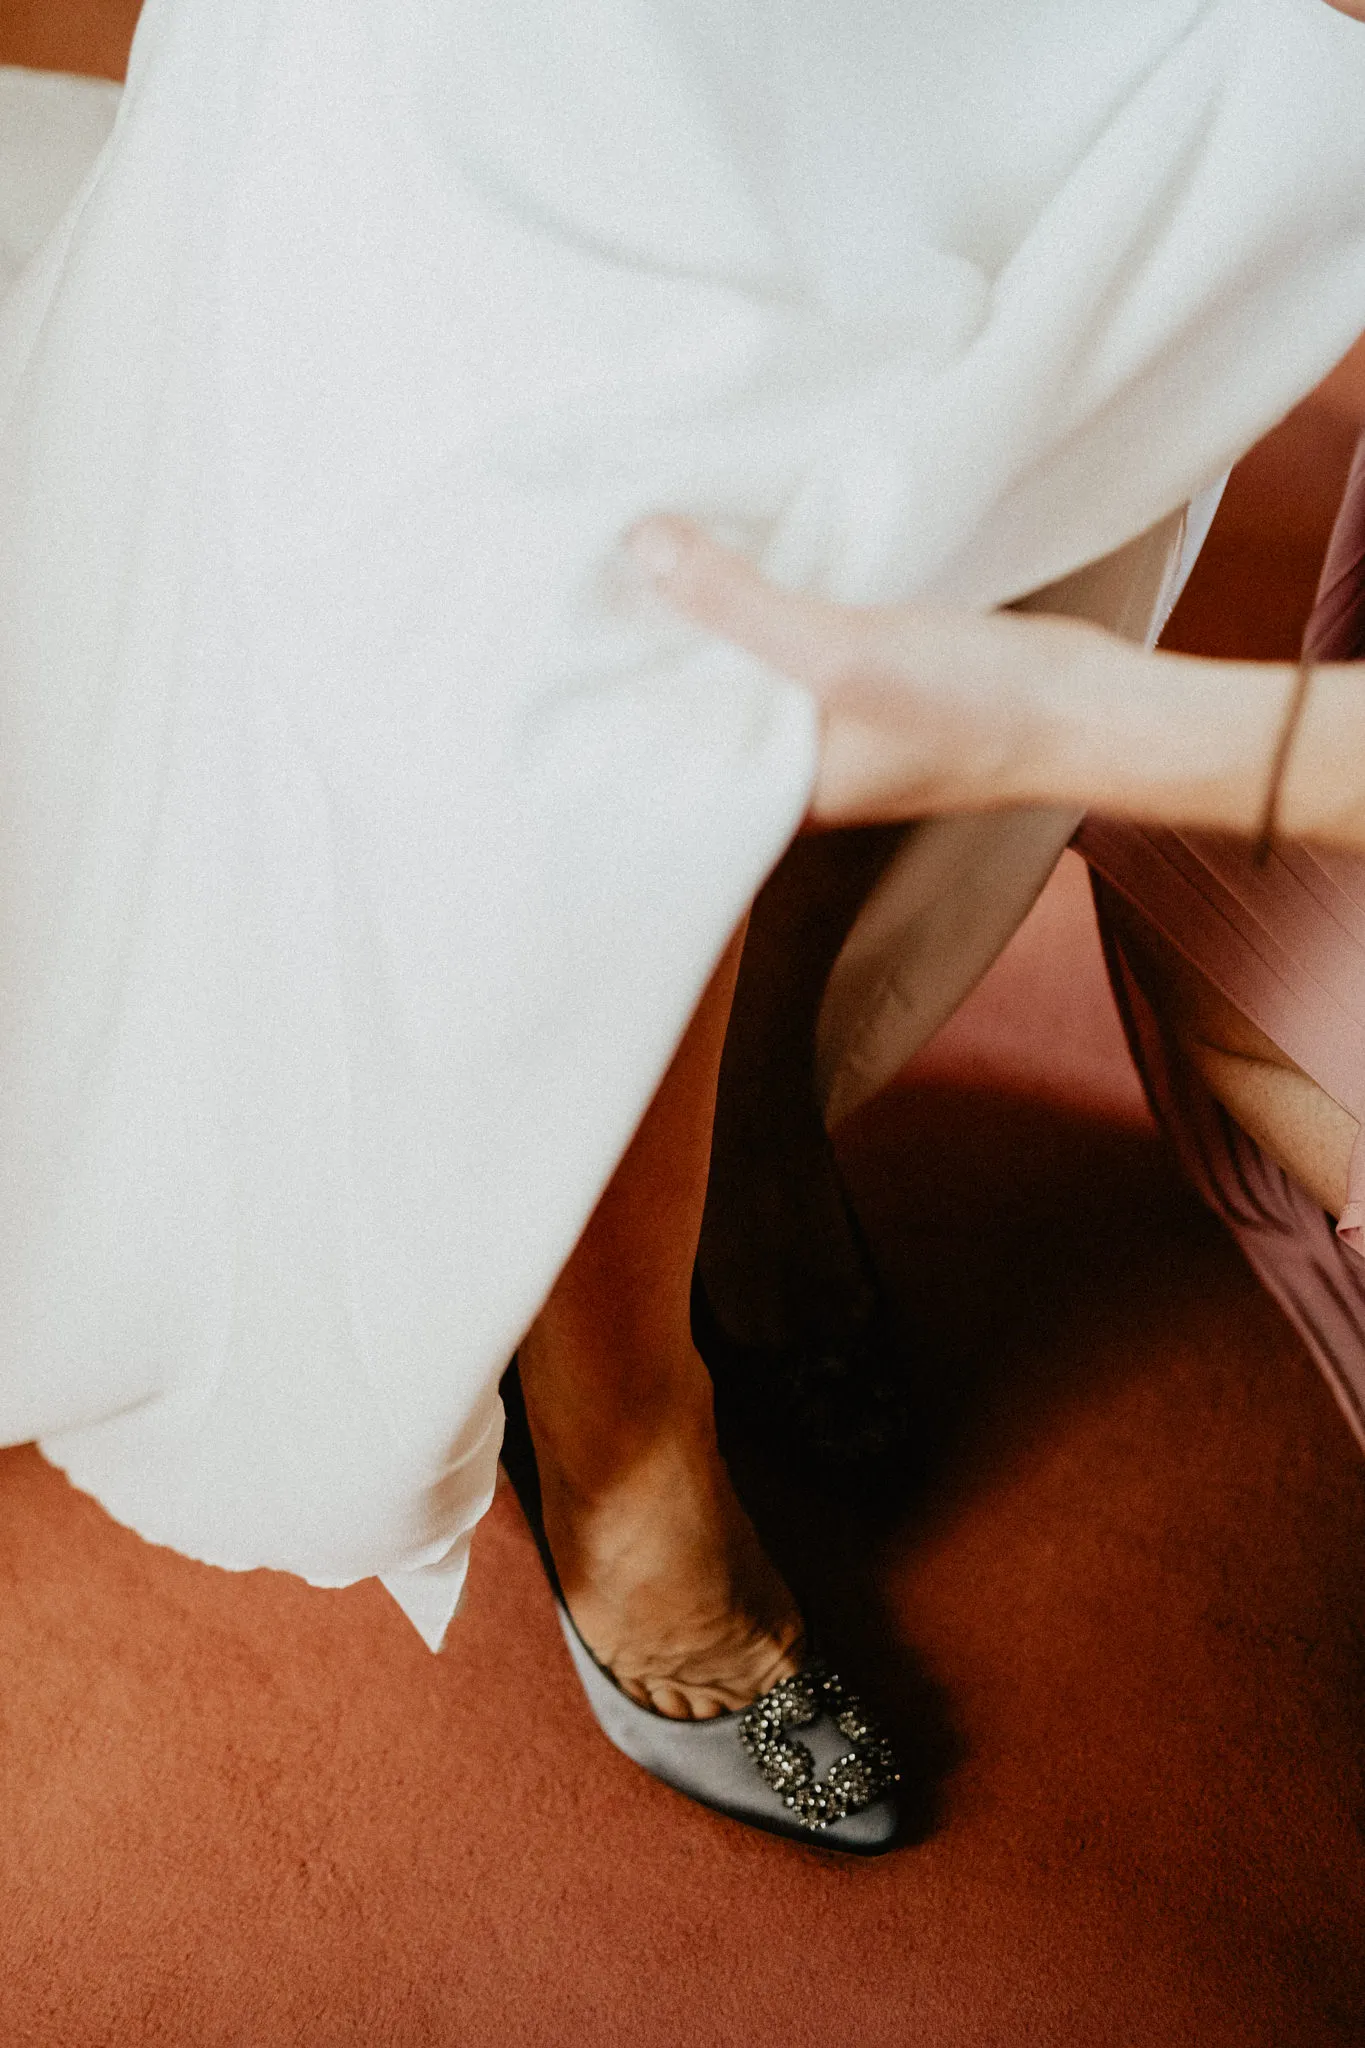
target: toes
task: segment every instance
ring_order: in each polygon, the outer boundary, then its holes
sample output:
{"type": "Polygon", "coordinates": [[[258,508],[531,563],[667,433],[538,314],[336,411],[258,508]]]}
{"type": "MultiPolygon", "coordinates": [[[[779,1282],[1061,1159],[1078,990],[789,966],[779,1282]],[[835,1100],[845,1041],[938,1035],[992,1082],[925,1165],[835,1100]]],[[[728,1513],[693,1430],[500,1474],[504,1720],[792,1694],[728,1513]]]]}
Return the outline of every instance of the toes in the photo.
{"type": "Polygon", "coordinates": [[[656,1712],[671,1719],[684,1720],[707,1720],[726,1712],[726,1707],[714,1688],[696,1687],[671,1679],[651,1679],[643,1682],[647,1704],[656,1712]]]}

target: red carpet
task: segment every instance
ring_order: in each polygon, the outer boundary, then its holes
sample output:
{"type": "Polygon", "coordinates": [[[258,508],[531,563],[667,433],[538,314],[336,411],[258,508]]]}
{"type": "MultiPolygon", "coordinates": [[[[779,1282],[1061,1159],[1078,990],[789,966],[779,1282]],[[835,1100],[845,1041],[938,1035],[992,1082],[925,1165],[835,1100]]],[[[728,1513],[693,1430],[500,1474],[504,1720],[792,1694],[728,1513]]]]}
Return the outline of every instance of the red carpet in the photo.
{"type": "MultiPolygon", "coordinates": [[[[233,1578],[142,1546],[24,1449],[0,1459],[0,2044],[12,2048],[732,2048],[1359,2048],[1365,2028],[1365,1470],[1323,1387],[1232,1251],[1177,1183],[1145,1123],[1106,997],[1079,867],[1070,862],[978,997],[905,1083],[847,1134],[847,1164],[890,1278],[934,1339],[922,1460],[888,1519],[819,1506],[752,1461],[748,1475],[769,1537],[828,1634],[870,1678],[911,1759],[918,1841],[876,1865],[845,1864],[743,1832],[652,1784],[605,1746],[576,1690],[529,1542],[505,1494],[478,1540],[470,1598],[442,1658],[431,1658],[377,1587],[322,1594],[270,1573],[233,1578]]],[[[1247,466],[1177,629],[1188,643],[1277,651],[1301,617],[1355,404],[1350,372],[1247,466]]],[[[55,45],[35,7],[11,0],[0,56],[116,69],[123,5],[70,7],[55,45]]]]}
{"type": "Polygon", "coordinates": [[[269,1573],[234,1579],[149,1548],[110,1523],[27,1450],[0,1459],[3,2040],[8,2048],[207,2044],[475,2048],[770,2040],[787,2048],[1044,2048],[1342,2048],[1365,2039],[1363,1701],[1365,1697],[1365,1473],[1326,1393],[1234,1255],[1184,1195],[1141,1125],[1104,1001],[1078,869],[1068,868],[1013,956],[944,1051],[853,1133],[849,1159],[886,1264],[952,1359],[932,1400],[928,1448],[889,1532],[756,1478],[774,1543],[824,1623],[872,1677],[914,1763],[922,1840],[878,1864],[847,1866],[743,1832],[650,1783],[604,1745],[575,1689],[529,1542],[506,1495],[478,1541],[471,1594],[445,1655],[433,1660],[376,1587],[321,1594],[269,1573]],[[1017,1089],[1041,1065],[1030,1037],[1005,1047],[990,1000],[1014,977],[1018,997],[1063,986],[1082,1107],[1017,1089]]]}

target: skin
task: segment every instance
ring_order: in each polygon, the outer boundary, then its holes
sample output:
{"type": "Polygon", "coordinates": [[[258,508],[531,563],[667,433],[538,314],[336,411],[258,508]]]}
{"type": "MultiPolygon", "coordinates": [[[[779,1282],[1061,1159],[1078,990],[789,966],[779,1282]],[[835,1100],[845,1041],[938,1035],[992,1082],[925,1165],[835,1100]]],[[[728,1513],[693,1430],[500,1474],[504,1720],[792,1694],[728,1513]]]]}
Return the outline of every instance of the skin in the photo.
{"type": "MultiPolygon", "coordinates": [[[[654,519],[635,531],[631,547],[664,597],[689,617],[811,688],[822,710],[824,741],[810,819],[827,827],[1024,803],[1076,804],[1168,824],[1253,833],[1261,821],[1268,765],[1282,729],[1295,671],[1286,665],[1219,661],[1147,652],[1077,622],[994,614],[983,618],[912,606],[858,610],[777,591],[748,564],[684,521],[654,519]]],[[[1129,937],[1153,965],[1186,1051],[1208,1086],[1239,1123],[1334,1216],[1344,1200],[1357,1123],[1190,965],[1135,917],[1129,937]]],[[[1280,822],[1285,836],[1323,840],[1365,853],[1365,696],[1356,664],[1318,668],[1281,787],[1280,822]]]]}
{"type": "MultiPolygon", "coordinates": [[[[1256,819],[1290,676],[1284,671],[1219,678],[1237,716],[1224,721],[1208,672],[1148,674],[1147,727],[1125,735],[1113,703],[1120,643],[1043,645],[1047,621],[1032,621],[1034,665],[1072,682],[1071,700],[1047,705],[994,685],[996,721],[974,719],[954,688],[915,695],[896,663],[894,620],[824,616],[755,592],[742,564],[692,558],[690,579],[666,522],[651,529],[664,562],[659,587],[694,617],[814,687],[825,704],[825,745],[813,821],[860,828],[799,839],[761,893],[751,916],[721,1060],[672,1103],[678,1130],[715,1132],[697,1261],[713,1305],[733,1336],[770,1345],[849,1322],[866,1306],[867,1279],[852,1239],[812,1083],[812,1050],[819,997],[844,937],[897,838],[889,823],[922,811],[1030,799],[1029,783],[1057,782],[1061,801],[1101,802],[1142,815],[1245,829],[1256,819]],[[1183,732],[1195,769],[1162,746],[1183,706],[1203,703],[1209,715],[1201,733],[1183,732]],[[1147,759],[1155,772],[1141,792],[1116,788],[1129,759],[1147,759]],[[975,763],[976,788],[954,787],[953,763],[975,763]],[[915,731],[887,712],[898,689],[915,731]],[[1226,752],[1229,727],[1241,735],[1240,751],[1226,752]]],[[[715,1586],[714,1561],[676,1520],[679,1495],[629,1478],[596,1493],[589,1515],[569,1504],[559,1541],[567,1548],[593,1523],[575,1615],[628,1690],[667,1712],[703,1713],[754,1695],[756,1672],[780,1676],[790,1665],[795,1612],[737,1592],[738,1636],[713,1607],[703,1624],[686,1588],[715,1586]]],[[[1191,1061],[1229,1112],[1333,1214],[1339,1211],[1357,1124],[1176,953],[1142,926],[1131,938],[1146,947],[1191,1061]]],[[[628,1415],[645,1363],[640,1353],[606,1384],[595,1361],[618,1300],[620,1271],[640,1272],[670,1243],[691,1258],[693,1207],[681,1239],[625,1222],[575,1346],[559,1348],[542,1379],[543,1413],[562,1408],[575,1384],[592,1398],[579,1409],[579,1445],[602,1441],[601,1418],[628,1415]]],[[[1296,792],[1286,789],[1285,825],[1365,846],[1365,791],[1340,786],[1342,762],[1365,759],[1365,716],[1350,724],[1359,685],[1320,680],[1314,709],[1320,746],[1296,750],[1296,792]],[[1325,798],[1315,814],[1302,793],[1316,789],[1325,798]]],[[[733,1547],[733,1511],[727,1504],[707,1540],[735,1557],[735,1587],[759,1585],[749,1533],[733,1547]]],[[[668,1146],[646,1125],[633,1162],[643,1186],[667,1168],[668,1146]]],[[[989,704],[999,646],[977,649],[977,679],[989,704]]],[[[706,1504],[717,1481],[710,1443],[690,1498],[706,1504]]],[[[1340,12],[1365,20],[1365,0],[1328,0],[1340,12]]],[[[696,1383],[679,1380],[683,1436],[696,1383]]],[[[719,1021],[726,999],[713,990],[713,1020],[719,1021]]],[[[956,629],[937,622],[945,651],[956,629]]]]}
{"type": "MultiPolygon", "coordinates": [[[[671,1715],[704,1717],[743,1703],[795,1666],[801,1617],[734,1496],[715,1446],[708,1381],[687,1337],[686,1286],[696,1242],[713,1302],[736,1335],[776,1343],[791,1334],[791,1318],[856,1313],[863,1281],[847,1233],[810,1083],[810,1039],[827,969],[895,837],[869,820],[902,815],[877,788],[864,789],[863,829],[800,840],[755,904],[741,968],[737,944],[717,974],[641,1129],[520,1355],[544,1491],[548,1532],[572,1612],[586,1640],[634,1697],[671,1715]],[[714,1113],[717,1139],[707,1194],[707,1161],[714,1113]]],[[[1171,997],[1188,1019],[1192,1050],[1218,1062],[1223,1100],[1308,1186],[1330,1188],[1345,1134],[1276,1077],[1284,1059],[1174,959],[1168,963],[1171,997]]],[[[0,25],[0,61],[122,78],[140,0],[12,0],[0,25]]],[[[862,739],[856,719],[830,725],[827,782],[834,811],[840,774],[856,778],[862,739]]],[[[1365,0],[1327,0],[1342,12],[1365,20],[1365,0]]],[[[939,706],[946,750],[964,736],[939,706]]]]}
{"type": "Polygon", "coordinates": [[[521,1375],[541,1480],[546,1532],[570,1612],[584,1640],[631,1698],[673,1718],[701,1719],[742,1706],[799,1667],[802,1623],[795,1600],[765,1553],[734,1492],[716,1445],[709,1376],[690,1339],[688,1297],[706,1187],[717,1079],[742,942],[736,934],[641,1125],[520,1353],[521,1375]]]}

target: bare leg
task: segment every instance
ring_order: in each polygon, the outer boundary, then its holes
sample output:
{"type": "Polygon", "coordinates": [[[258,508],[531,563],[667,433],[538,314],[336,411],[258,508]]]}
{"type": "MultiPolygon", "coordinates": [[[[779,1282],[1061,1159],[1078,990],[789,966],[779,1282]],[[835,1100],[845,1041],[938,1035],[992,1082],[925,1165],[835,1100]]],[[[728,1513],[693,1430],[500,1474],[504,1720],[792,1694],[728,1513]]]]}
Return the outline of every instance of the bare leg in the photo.
{"type": "Polygon", "coordinates": [[[815,1090],[813,1065],[816,1018],[831,968],[858,911],[903,835],[901,827],[810,835],[797,839],[761,893],[751,915],[720,1072],[713,1157],[700,1244],[700,1269],[714,1310],[729,1335],[744,1343],[778,1346],[799,1337],[835,1340],[869,1311],[868,1283],[849,1225],[815,1090]]]}
{"type": "Polygon", "coordinates": [[[1146,959],[1151,980],[1165,1002],[1184,1051],[1208,1089],[1249,1136],[1335,1218],[1345,1203],[1350,1157],[1360,1128],[1356,1121],[1176,951],[1134,913],[1118,913],[1125,949],[1146,959]]]}
{"type": "Polygon", "coordinates": [[[716,1079],[741,945],[737,938],[708,990],[651,1107],[519,1356],[522,1383],[541,1479],[546,1533],[570,1610],[584,1639],[632,1698],[670,1716],[701,1719],[745,1704],[799,1667],[801,1618],[791,1593],[768,1558],[735,1495],[716,1446],[709,1377],[690,1340],[689,1293],[708,1170],[716,1079]]]}

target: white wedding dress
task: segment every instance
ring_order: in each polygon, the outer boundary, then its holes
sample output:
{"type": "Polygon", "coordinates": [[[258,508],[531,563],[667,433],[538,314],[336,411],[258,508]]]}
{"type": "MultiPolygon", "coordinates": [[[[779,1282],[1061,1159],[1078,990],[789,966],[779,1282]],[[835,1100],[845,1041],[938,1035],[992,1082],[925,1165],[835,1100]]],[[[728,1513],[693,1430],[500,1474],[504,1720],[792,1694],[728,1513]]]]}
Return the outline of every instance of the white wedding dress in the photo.
{"type": "MultiPolygon", "coordinates": [[[[745,540],[777,576],[857,600],[925,593],[984,607],[1040,590],[1142,632],[1171,597],[1185,505],[1328,368],[1365,321],[1365,28],[1304,0],[345,0],[148,0],[126,91],[12,72],[0,79],[0,255],[12,269],[0,324],[0,1442],[35,1437],[75,1481],[148,1538],[232,1569],[271,1564],[328,1585],[379,1573],[432,1644],[441,1639],[494,1478],[498,1377],[612,1171],[728,934],[806,806],[816,733],[803,693],[659,615],[621,567],[619,536],[645,510],[686,510],[745,540]]],[[[826,1005],[823,1056],[834,1111],[863,1096],[960,995],[1035,893],[1071,821],[1029,814],[923,827],[856,932],[826,1005]]]]}

